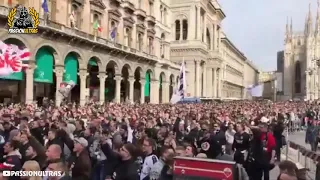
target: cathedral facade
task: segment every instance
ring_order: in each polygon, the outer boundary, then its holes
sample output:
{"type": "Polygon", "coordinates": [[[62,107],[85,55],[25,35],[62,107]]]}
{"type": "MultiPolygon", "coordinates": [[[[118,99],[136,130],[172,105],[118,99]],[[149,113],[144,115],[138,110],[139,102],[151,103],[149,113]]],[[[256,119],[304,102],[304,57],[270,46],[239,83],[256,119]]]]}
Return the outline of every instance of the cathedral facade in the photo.
{"type": "MultiPolygon", "coordinates": [[[[319,78],[320,73],[319,69],[320,61],[320,9],[318,4],[317,16],[316,14],[315,24],[313,18],[311,11],[311,5],[309,5],[309,11],[306,17],[304,32],[299,32],[293,31],[292,24],[292,19],[290,25],[287,21],[285,39],[285,45],[284,49],[283,54],[280,59],[278,55],[278,57],[278,61],[284,61],[282,62],[278,62],[278,64],[283,64],[280,71],[283,73],[283,93],[281,97],[282,100],[296,99],[305,100],[317,100],[320,96],[319,78]]],[[[278,52],[278,54],[282,54],[282,52],[278,52]]]]}

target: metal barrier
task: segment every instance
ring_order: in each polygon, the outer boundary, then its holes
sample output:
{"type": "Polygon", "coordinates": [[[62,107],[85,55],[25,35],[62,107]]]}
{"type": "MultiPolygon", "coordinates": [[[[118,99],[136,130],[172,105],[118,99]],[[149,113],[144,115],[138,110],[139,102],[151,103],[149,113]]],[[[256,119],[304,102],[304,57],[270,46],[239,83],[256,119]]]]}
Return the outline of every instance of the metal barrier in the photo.
{"type": "Polygon", "coordinates": [[[291,141],[288,141],[286,147],[281,150],[283,150],[282,153],[283,154],[285,155],[287,160],[291,160],[293,162],[297,163],[297,162],[302,166],[308,170],[308,175],[310,179],[316,179],[315,175],[318,167],[320,168],[320,153],[311,151],[312,150],[307,149],[307,147],[303,146],[291,141]]]}

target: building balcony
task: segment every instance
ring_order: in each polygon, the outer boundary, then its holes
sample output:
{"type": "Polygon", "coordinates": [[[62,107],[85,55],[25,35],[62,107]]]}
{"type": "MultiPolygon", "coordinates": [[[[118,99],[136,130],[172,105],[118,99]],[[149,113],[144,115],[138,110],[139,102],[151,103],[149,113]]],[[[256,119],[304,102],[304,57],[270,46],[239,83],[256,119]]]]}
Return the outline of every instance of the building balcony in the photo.
{"type": "Polygon", "coordinates": [[[136,10],[133,3],[128,0],[123,0],[120,5],[122,7],[125,9],[127,9],[133,12],[136,10]]]}
{"type": "Polygon", "coordinates": [[[145,19],[147,17],[146,12],[147,11],[145,11],[140,8],[139,8],[135,10],[134,14],[137,16],[139,16],[145,19]]]}
{"type": "Polygon", "coordinates": [[[146,21],[149,23],[150,23],[154,25],[156,23],[156,19],[153,15],[149,15],[146,17],[146,21]]]}

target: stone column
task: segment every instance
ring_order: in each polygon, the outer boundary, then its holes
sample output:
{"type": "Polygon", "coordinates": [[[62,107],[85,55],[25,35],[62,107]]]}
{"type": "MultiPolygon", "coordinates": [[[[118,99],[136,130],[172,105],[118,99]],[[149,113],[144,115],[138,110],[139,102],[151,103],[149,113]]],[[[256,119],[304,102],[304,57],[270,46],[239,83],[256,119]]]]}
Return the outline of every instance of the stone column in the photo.
{"type": "Polygon", "coordinates": [[[81,69],[83,70],[79,70],[80,84],[80,106],[84,106],[86,102],[86,82],[88,74],[86,69],[81,69]]]}
{"type": "Polygon", "coordinates": [[[169,95],[170,83],[166,81],[162,82],[162,103],[168,103],[169,101],[169,95]]]}
{"type": "Polygon", "coordinates": [[[120,100],[121,96],[120,92],[121,90],[121,82],[122,78],[121,75],[115,75],[114,80],[116,81],[115,94],[115,98],[114,102],[116,103],[120,103],[121,99],[120,100]]]}
{"type": "Polygon", "coordinates": [[[211,34],[210,41],[211,45],[210,43],[211,49],[209,50],[214,50],[214,43],[215,45],[214,40],[214,26],[211,26],[210,30],[211,29],[210,35],[211,34]]]}
{"type": "Polygon", "coordinates": [[[213,50],[217,50],[218,48],[218,37],[217,24],[213,24],[213,50]]]}
{"type": "Polygon", "coordinates": [[[205,62],[203,65],[203,87],[201,88],[203,88],[202,92],[203,92],[202,96],[204,97],[208,97],[207,88],[207,66],[205,62]]]}
{"type": "Polygon", "coordinates": [[[218,32],[217,30],[218,34],[218,44],[217,42],[218,48],[217,46],[218,51],[220,51],[221,39],[221,28],[219,28],[218,32]]]}
{"type": "Polygon", "coordinates": [[[151,82],[151,91],[150,98],[150,102],[154,104],[158,104],[159,102],[159,82],[158,80],[154,80],[154,78],[151,82]]]}
{"type": "Polygon", "coordinates": [[[32,104],[34,99],[33,90],[33,82],[34,68],[29,68],[27,69],[26,70],[26,100],[26,104],[32,104]]]}
{"type": "Polygon", "coordinates": [[[201,40],[201,7],[197,6],[197,22],[196,20],[197,27],[196,25],[197,29],[197,39],[200,40],[201,40]]]}
{"type": "Polygon", "coordinates": [[[213,68],[212,72],[213,70],[213,89],[212,87],[213,91],[213,97],[216,98],[217,96],[217,69],[215,68],[213,68]]]}
{"type": "Polygon", "coordinates": [[[194,25],[195,25],[196,21],[196,6],[194,5],[192,5],[190,9],[190,16],[189,20],[190,19],[188,23],[188,40],[194,40],[196,36],[196,29],[194,25]]]}
{"type": "Polygon", "coordinates": [[[145,101],[145,96],[144,92],[145,88],[145,82],[146,84],[145,79],[140,79],[140,86],[141,84],[140,91],[140,102],[142,105],[145,101]]]}
{"type": "Polygon", "coordinates": [[[56,67],[54,71],[56,76],[56,93],[55,102],[56,106],[60,106],[63,99],[63,97],[58,90],[59,90],[60,86],[60,85],[63,81],[64,68],[63,66],[59,67],[57,64],[56,67]]]}
{"type": "Polygon", "coordinates": [[[205,73],[206,78],[207,78],[205,82],[206,86],[206,96],[209,97],[213,97],[212,88],[213,90],[212,83],[212,68],[208,67],[206,70],[206,75],[205,73]]]}
{"type": "Polygon", "coordinates": [[[204,43],[207,43],[207,39],[206,36],[207,32],[206,29],[207,31],[206,24],[206,12],[203,16],[203,35],[204,43]]]}
{"type": "Polygon", "coordinates": [[[222,79],[221,77],[222,75],[222,71],[220,67],[219,71],[218,76],[218,89],[217,94],[218,98],[221,98],[222,82],[221,79],[222,79]]]}
{"type": "MultiPolygon", "coordinates": [[[[120,44],[124,44],[124,27],[123,18],[120,18],[119,23],[117,29],[116,42],[118,42],[120,44]]],[[[124,13],[124,9],[121,7],[119,8],[118,9],[121,14],[122,15],[126,14],[124,13]]]]}
{"type": "Polygon", "coordinates": [[[196,60],[195,62],[196,68],[196,91],[195,95],[196,97],[200,97],[200,69],[201,71],[200,66],[201,61],[200,60],[196,60]]]}
{"type": "Polygon", "coordinates": [[[180,35],[179,39],[180,41],[183,40],[183,19],[180,19],[180,35]]]}
{"type": "Polygon", "coordinates": [[[129,82],[129,99],[131,103],[134,103],[134,84],[135,80],[133,76],[130,76],[128,80],[129,82]]]}
{"type": "Polygon", "coordinates": [[[99,100],[100,104],[103,104],[105,101],[105,82],[107,77],[106,72],[99,72],[99,76],[98,77],[100,82],[99,91],[99,100]]]}

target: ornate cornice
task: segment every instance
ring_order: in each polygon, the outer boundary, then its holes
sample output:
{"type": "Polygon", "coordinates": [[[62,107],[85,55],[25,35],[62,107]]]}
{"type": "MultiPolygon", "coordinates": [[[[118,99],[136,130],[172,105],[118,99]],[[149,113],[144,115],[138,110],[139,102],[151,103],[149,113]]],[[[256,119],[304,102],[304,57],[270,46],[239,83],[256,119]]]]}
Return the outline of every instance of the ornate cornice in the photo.
{"type": "Polygon", "coordinates": [[[104,3],[103,4],[102,0],[90,0],[90,4],[94,5],[102,9],[102,10],[106,9],[106,7],[104,3]]]}

